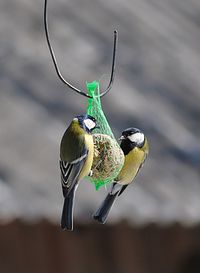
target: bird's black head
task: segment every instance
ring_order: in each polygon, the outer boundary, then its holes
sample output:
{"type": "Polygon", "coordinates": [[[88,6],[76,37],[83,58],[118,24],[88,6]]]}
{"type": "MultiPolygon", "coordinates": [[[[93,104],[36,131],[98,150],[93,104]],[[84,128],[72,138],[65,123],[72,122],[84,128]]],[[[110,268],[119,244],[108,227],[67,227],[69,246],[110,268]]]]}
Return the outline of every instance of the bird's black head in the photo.
{"type": "Polygon", "coordinates": [[[89,115],[80,115],[76,117],[78,120],[80,127],[84,129],[86,132],[91,133],[93,129],[94,130],[96,127],[96,119],[93,117],[89,115]]]}
{"type": "Polygon", "coordinates": [[[119,140],[121,140],[121,145],[120,145],[125,155],[129,153],[129,151],[135,148],[135,147],[142,148],[144,144],[145,140],[145,136],[144,135],[139,129],[135,128],[131,127],[133,128],[129,128],[123,131],[121,136],[119,140]]]}

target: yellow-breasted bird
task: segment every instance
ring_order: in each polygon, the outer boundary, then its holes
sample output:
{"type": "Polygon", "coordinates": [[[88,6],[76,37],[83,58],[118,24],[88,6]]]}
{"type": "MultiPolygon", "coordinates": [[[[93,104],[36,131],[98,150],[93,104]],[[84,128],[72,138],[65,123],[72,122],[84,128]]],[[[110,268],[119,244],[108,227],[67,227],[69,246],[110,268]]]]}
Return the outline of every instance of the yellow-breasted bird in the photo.
{"type": "Polygon", "coordinates": [[[148,154],[149,148],[147,139],[144,135],[139,129],[135,128],[128,128],[122,132],[122,136],[120,138],[121,142],[120,146],[124,153],[125,157],[124,164],[120,172],[113,183],[110,191],[96,212],[93,217],[98,221],[102,223],[106,222],[109,212],[111,209],[113,204],[117,197],[121,195],[128,185],[132,182],[143,165],[146,158],[148,154]]]}
{"type": "Polygon", "coordinates": [[[62,187],[64,198],[64,204],[62,213],[61,224],[61,228],[64,229],[73,230],[73,205],[78,182],[90,173],[93,160],[94,147],[93,142],[93,138],[91,134],[92,130],[96,127],[96,120],[92,116],[86,115],[79,115],[73,119],[70,125],[66,130],[62,138],[60,148],[60,161],[61,179],[62,187]]]}

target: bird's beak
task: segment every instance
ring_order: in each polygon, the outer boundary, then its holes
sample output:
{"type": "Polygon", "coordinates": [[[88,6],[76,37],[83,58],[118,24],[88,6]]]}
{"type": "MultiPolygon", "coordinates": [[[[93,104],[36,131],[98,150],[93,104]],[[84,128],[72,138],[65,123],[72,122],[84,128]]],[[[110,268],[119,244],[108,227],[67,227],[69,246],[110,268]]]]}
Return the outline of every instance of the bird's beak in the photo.
{"type": "Polygon", "coordinates": [[[126,138],[122,135],[118,140],[121,141],[125,139],[126,138]]]}

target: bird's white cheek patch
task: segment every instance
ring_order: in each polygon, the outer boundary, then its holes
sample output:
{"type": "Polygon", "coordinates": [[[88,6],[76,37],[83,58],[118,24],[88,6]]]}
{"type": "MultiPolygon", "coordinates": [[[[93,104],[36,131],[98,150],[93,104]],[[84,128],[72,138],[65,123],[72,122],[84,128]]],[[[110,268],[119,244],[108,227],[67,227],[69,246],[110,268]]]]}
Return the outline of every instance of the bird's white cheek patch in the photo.
{"type": "Polygon", "coordinates": [[[140,144],[144,142],[144,134],[142,133],[137,133],[133,134],[127,137],[129,138],[131,142],[136,142],[134,143],[140,144]]]}
{"type": "Polygon", "coordinates": [[[94,129],[96,125],[95,122],[90,119],[85,119],[84,122],[85,126],[90,130],[94,129]]]}

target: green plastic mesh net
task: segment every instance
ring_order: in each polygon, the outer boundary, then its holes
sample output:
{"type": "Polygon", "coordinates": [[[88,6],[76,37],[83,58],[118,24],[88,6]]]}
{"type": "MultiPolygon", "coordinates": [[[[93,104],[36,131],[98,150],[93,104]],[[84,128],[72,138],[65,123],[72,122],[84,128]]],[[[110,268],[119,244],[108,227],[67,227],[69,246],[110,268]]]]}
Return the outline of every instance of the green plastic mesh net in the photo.
{"type": "Polygon", "coordinates": [[[94,184],[97,191],[101,186],[102,186],[107,184],[111,182],[116,178],[122,167],[124,162],[124,155],[121,149],[114,136],[106,118],[102,109],[100,95],[100,85],[98,81],[94,81],[90,83],[86,83],[86,88],[87,86],[88,93],[92,98],[88,98],[87,114],[91,115],[97,120],[97,124],[98,128],[93,131],[94,149],[94,156],[92,170],[91,175],[89,178],[94,184]]]}

